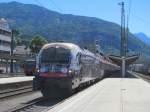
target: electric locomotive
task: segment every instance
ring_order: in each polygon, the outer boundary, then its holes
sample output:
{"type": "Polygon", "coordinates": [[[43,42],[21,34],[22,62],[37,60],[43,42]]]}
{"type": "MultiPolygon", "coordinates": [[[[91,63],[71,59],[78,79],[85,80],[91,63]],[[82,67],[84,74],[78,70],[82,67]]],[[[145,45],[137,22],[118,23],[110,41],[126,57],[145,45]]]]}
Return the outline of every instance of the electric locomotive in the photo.
{"type": "Polygon", "coordinates": [[[100,79],[103,78],[104,74],[104,69],[100,69],[102,68],[101,63],[102,56],[98,56],[85,49],[83,49],[76,45],[71,43],[49,43],[51,44],[46,44],[40,51],[38,55],[37,62],[37,68],[38,72],[35,77],[33,81],[33,86],[34,90],[41,90],[43,96],[47,97],[64,96],[70,94],[77,88],[84,84],[88,84],[95,81],[100,79]]]}

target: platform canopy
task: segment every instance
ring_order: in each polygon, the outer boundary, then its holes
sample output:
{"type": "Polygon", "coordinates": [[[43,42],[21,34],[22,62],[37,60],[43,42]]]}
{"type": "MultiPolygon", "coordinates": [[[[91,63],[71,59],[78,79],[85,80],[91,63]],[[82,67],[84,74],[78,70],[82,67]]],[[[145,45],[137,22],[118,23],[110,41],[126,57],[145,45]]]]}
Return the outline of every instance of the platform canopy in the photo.
{"type": "MultiPolygon", "coordinates": [[[[131,55],[133,56],[129,56],[125,57],[126,63],[126,65],[129,65],[136,61],[140,56],[141,55],[131,55]]],[[[120,66],[122,63],[122,57],[113,55],[110,55],[109,58],[115,63],[120,66]]]]}

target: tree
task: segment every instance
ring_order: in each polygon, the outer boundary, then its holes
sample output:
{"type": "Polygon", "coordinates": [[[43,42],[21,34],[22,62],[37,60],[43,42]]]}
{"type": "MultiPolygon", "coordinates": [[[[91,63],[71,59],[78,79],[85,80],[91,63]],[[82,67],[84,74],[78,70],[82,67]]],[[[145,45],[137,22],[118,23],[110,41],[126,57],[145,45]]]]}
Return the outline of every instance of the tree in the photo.
{"type": "Polygon", "coordinates": [[[31,52],[36,53],[38,53],[43,45],[49,42],[43,37],[39,35],[35,35],[37,36],[34,36],[30,43],[30,46],[31,52]]]}
{"type": "Polygon", "coordinates": [[[21,35],[19,30],[17,29],[15,29],[14,32],[14,46],[21,45],[22,43],[21,35]]]}

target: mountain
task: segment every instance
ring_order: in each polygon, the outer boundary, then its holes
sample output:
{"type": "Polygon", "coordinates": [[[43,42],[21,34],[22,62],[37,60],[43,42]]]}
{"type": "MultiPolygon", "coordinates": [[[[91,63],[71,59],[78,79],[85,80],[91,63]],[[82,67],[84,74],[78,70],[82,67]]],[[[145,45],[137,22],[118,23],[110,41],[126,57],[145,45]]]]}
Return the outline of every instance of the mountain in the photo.
{"type": "MultiPolygon", "coordinates": [[[[94,50],[94,46],[95,40],[100,40],[100,44],[102,48],[105,53],[119,53],[120,43],[120,27],[118,24],[110,22],[93,17],[78,16],[69,14],[63,14],[53,11],[47,9],[36,5],[30,4],[24,4],[16,2],[10,2],[8,3],[0,3],[0,17],[2,17],[9,21],[10,25],[11,28],[15,28],[20,30],[23,39],[30,39],[34,35],[39,34],[46,38],[47,40],[52,41],[58,41],[62,40],[68,42],[72,42],[78,44],[83,47],[84,46],[88,46],[89,50],[94,50]]],[[[142,52],[144,55],[144,57],[149,57],[150,51],[150,47],[134,36],[133,34],[129,33],[128,43],[129,51],[132,52],[142,52]]]]}
{"type": "Polygon", "coordinates": [[[145,34],[141,32],[139,33],[134,34],[135,36],[145,43],[150,46],[150,37],[149,37],[145,34]]]}

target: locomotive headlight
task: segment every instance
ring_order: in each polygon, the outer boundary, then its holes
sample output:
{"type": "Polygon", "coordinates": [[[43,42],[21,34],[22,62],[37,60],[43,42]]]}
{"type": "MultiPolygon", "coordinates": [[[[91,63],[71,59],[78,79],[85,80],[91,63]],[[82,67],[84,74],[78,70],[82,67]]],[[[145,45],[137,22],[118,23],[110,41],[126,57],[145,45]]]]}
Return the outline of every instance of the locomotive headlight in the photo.
{"type": "Polygon", "coordinates": [[[71,70],[69,70],[68,73],[71,74],[74,72],[71,70]]]}
{"type": "Polygon", "coordinates": [[[40,72],[40,70],[36,68],[35,71],[36,72],[40,72]]]}
{"type": "Polygon", "coordinates": [[[68,69],[68,73],[70,76],[74,76],[75,72],[75,71],[70,69],[69,71],[68,69]]]}
{"type": "Polygon", "coordinates": [[[70,69],[68,71],[68,77],[69,75],[72,79],[75,75],[75,71],[70,69]]]}

